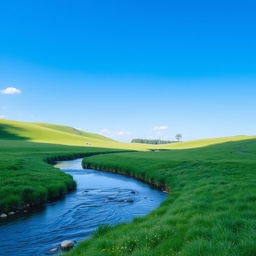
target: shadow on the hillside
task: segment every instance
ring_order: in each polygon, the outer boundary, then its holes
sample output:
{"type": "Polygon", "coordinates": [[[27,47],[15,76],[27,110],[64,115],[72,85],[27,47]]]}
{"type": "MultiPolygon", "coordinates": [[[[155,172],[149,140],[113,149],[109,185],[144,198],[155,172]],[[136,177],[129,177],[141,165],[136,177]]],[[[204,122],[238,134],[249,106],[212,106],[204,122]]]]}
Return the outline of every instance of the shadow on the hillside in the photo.
{"type": "Polygon", "coordinates": [[[18,135],[19,132],[24,131],[24,129],[9,125],[5,124],[0,124],[0,139],[9,140],[29,140],[29,138],[27,137],[18,135]]]}

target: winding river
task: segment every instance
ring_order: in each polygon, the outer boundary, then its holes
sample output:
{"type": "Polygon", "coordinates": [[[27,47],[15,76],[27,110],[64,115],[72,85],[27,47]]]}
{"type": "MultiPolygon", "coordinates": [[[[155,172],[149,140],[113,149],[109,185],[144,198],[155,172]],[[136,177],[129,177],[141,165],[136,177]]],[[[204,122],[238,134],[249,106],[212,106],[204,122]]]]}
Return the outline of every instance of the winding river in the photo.
{"type": "Polygon", "coordinates": [[[87,169],[83,169],[81,166],[82,159],[63,161],[57,162],[56,167],[72,175],[77,182],[77,190],[65,196],[63,200],[56,202],[47,204],[39,210],[35,212],[4,221],[0,222],[0,255],[7,256],[18,256],[51,255],[50,249],[59,247],[62,240],[74,240],[78,242],[91,236],[99,224],[106,224],[113,225],[122,222],[129,222],[136,217],[142,217],[159,206],[162,201],[166,198],[166,194],[157,190],[153,189],[149,186],[135,179],[116,174],[87,169]]]}

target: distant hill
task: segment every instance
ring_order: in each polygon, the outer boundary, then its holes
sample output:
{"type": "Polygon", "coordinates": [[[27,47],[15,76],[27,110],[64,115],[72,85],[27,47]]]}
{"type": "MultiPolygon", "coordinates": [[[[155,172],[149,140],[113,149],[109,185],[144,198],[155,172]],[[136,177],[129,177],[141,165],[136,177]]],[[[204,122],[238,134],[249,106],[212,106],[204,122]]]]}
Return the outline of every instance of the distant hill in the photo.
{"type": "Polygon", "coordinates": [[[234,136],[217,138],[205,139],[188,141],[176,143],[161,145],[161,149],[184,149],[195,148],[204,147],[212,145],[225,143],[229,142],[233,142],[246,140],[255,139],[256,137],[256,136],[252,136],[241,135],[237,136],[234,136]]]}
{"type": "Polygon", "coordinates": [[[82,131],[68,126],[52,124],[44,123],[39,123],[25,122],[2,119],[0,119],[0,140],[6,140],[25,141],[56,144],[65,145],[79,146],[94,147],[111,148],[122,149],[145,150],[149,149],[154,147],[154,145],[148,145],[137,143],[122,143],[101,135],[93,133],[82,131]]]}
{"type": "Polygon", "coordinates": [[[209,139],[191,141],[159,145],[138,143],[122,143],[100,135],[83,131],[67,126],[44,123],[35,123],[15,121],[0,119],[0,140],[10,140],[23,141],[38,142],[56,144],[80,146],[97,147],[116,148],[140,150],[144,150],[157,148],[162,149],[181,149],[202,147],[217,144],[233,141],[245,140],[255,138],[255,136],[239,136],[209,139]]]}
{"type": "Polygon", "coordinates": [[[0,122],[0,139],[9,140],[24,140],[36,142],[40,142],[60,144],[73,145],[103,145],[109,143],[114,144],[119,143],[111,139],[97,134],[81,131],[71,127],[59,125],[43,123],[34,123],[14,121],[1,119],[0,122]]]}

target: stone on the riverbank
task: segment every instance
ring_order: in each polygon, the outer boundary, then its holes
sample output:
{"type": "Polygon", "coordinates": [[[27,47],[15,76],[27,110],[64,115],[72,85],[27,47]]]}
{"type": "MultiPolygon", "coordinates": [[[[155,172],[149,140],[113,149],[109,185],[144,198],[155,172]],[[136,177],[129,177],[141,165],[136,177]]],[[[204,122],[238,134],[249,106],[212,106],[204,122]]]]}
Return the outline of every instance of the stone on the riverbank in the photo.
{"type": "Polygon", "coordinates": [[[16,213],[12,211],[13,212],[9,212],[8,215],[14,215],[16,213]]]}
{"type": "Polygon", "coordinates": [[[61,242],[60,246],[62,250],[68,250],[74,247],[74,241],[69,240],[65,240],[61,242]]]}
{"type": "Polygon", "coordinates": [[[0,218],[7,218],[7,214],[3,213],[0,215],[0,218]]]}

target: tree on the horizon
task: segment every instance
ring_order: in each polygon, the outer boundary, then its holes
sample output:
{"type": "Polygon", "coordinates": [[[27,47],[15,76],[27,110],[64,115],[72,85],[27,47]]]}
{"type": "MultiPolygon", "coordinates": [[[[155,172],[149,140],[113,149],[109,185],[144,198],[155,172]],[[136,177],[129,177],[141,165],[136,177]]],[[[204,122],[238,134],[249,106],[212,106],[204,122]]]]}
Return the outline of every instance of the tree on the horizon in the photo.
{"type": "Polygon", "coordinates": [[[177,141],[181,141],[182,137],[182,135],[181,134],[177,134],[175,137],[177,141]]]}

